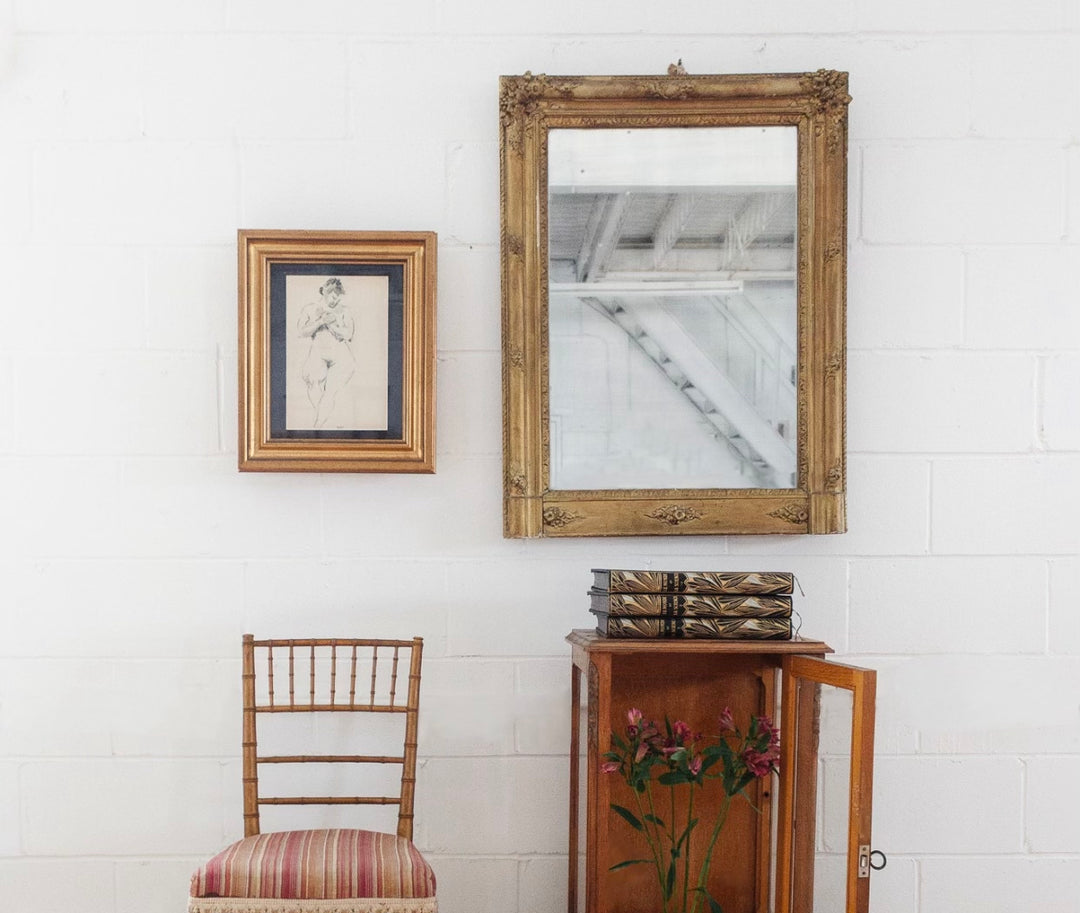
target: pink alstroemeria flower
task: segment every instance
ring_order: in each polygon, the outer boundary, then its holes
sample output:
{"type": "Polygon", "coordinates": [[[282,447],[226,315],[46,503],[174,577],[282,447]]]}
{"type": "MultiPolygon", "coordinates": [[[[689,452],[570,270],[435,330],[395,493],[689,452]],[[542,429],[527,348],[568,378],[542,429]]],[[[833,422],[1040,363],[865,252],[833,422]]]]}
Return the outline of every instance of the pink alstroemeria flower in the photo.
{"type": "MultiPolygon", "coordinates": [[[[691,799],[699,789],[721,794],[723,810],[736,795],[745,795],[752,779],[768,777],[776,770],[780,754],[779,730],[768,717],[749,715],[749,728],[744,732],[737,727],[730,706],[718,714],[719,734],[710,725],[708,735],[692,730],[688,722],[663,714],[660,723],[646,718],[641,710],[633,707],[626,714],[628,739],[621,739],[613,732],[613,746],[599,766],[603,773],[617,773],[638,798],[635,810],[611,804],[642,835],[657,861],[656,871],[667,911],[702,909],[697,895],[704,887],[690,888],[696,878],[698,885],[706,885],[711,858],[725,820],[722,814],[707,825],[712,834],[704,849],[704,859],[691,860],[692,849],[682,843],[698,819],[689,820],[694,812],[707,817],[710,809],[698,810],[691,799]],[[688,796],[683,805],[687,820],[669,828],[652,812],[654,792],[670,791],[673,815],[677,815],[676,795],[688,796]],[[681,906],[675,896],[679,884],[683,884],[681,906]],[[671,867],[659,864],[670,855],[671,867]],[[700,867],[696,877],[691,870],[700,867]]],[[[618,867],[643,859],[639,858],[620,863],[618,867]]],[[[719,906],[710,897],[710,908],[719,906]]]]}
{"type": "Polygon", "coordinates": [[[762,753],[749,749],[743,753],[742,758],[748,769],[755,777],[762,777],[766,776],[771,772],[773,765],[773,759],[766,753],[762,753]]]}
{"type": "Polygon", "coordinates": [[[721,732],[734,732],[735,728],[732,713],[729,707],[725,707],[719,716],[719,726],[721,732]]]}
{"type": "Polygon", "coordinates": [[[685,722],[680,720],[675,722],[672,727],[673,738],[680,744],[685,744],[685,742],[691,738],[692,731],[689,725],[685,722]]]}

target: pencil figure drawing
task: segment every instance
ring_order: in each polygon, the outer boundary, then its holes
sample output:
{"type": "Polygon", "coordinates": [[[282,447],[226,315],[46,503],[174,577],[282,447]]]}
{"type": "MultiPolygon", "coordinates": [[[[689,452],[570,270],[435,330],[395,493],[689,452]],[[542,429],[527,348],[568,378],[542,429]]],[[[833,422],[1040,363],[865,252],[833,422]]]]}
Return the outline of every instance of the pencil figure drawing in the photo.
{"type": "Polygon", "coordinates": [[[288,352],[287,426],[299,430],[377,430],[386,428],[387,328],[387,286],[384,276],[318,276],[301,275],[287,277],[287,323],[291,328],[288,352]]]}
{"type": "Polygon", "coordinates": [[[309,352],[301,368],[301,376],[307,388],[307,395],[313,410],[313,426],[317,429],[323,427],[333,407],[338,392],[349,382],[355,371],[355,359],[349,346],[355,331],[355,322],[347,305],[343,302],[344,288],[340,278],[328,278],[319,289],[320,299],[304,306],[299,318],[298,332],[301,337],[310,340],[309,352]]]}

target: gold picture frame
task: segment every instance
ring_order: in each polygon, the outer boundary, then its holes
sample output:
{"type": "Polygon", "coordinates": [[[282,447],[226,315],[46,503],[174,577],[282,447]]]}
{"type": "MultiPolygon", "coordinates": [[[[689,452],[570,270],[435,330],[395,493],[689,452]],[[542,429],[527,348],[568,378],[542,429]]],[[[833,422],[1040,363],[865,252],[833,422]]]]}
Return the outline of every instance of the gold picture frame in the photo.
{"type": "MultiPolygon", "coordinates": [[[[828,70],[793,74],[692,76],[673,66],[667,76],[503,76],[500,81],[501,238],[504,428],[504,536],[513,538],[582,536],[835,533],[845,531],[845,342],[847,73],[828,70]],[[601,242],[614,249],[623,241],[614,221],[635,222],[629,208],[608,203],[605,216],[579,209],[589,195],[598,196],[596,180],[626,184],[624,165],[636,156],[625,149],[591,143],[633,133],[651,138],[666,130],[679,146],[733,127],[747,133],[776,130],[790,149],[788,306],[792,357],[781,373],[789,379],[790,418],[771,424],[790,437],[784,472],[758,472],[759,454],[749,449],[743,461],[755,477],[740,486],[702,484],[673,473],[664,484],[608,483],[616,462],[605,455],[597,462],[596,483],[579,484],[572,471],[558,470],[571,481],[555,484],[556,460],[563,460],[570,420],[553,414],[553,404],[591,395],[589,379],[561,385],[555,371],[588,363],[585,347],[554,353],[557,337],[549,314],[557,293],[594,304],[603,300],[584,268],[566,269],[554,236],[574,221],[579,237],[602,239],[575,263],[598,259],[601,242]],[[600,178],[563,189],[600,162],[614,164],[600,178]],[[585,138],[565,165],[564,136],[585,138]],[[552,215],[560,194],[577,213],[552,215]]],[[[594,324],[621,316],[628,296],[645,294],[628,266],[604,275],[608,299],[625,298],[587,315],[594,324]]],[[[667,288],[673,296],[702,281],[681,282],[680,266],[664,266],[648,289],[667,288]]],[[[681,184],[704,156],[661,169],[671,184],[681,184]]],[[[580,438],[601,432],[575,414],[572,432],[580,438]]],[[[657,244],[640,232],[625,247],[657,244]]],[[[738,433],[728,433],[726,447],[743,446],[738,433]]],[[[678,203],[666,203],[668,228],[678,203]]],[[[635,449],[623,434],[624,453],[635,449]]],[[[619,341],[629,351],[634,338],[619,341]]],[[[701,413],[719,410],[707,402],[701,413]]],[[[661,425],[653,434],[673,434],[661,425]]],[[[653,357],[663,367],[668,358],[653,357]]]]}
{"type": "Polygon", "coordinates": [[[239,320],[239,470],[250,471],[434,473],[435,469],[435,309],[437,241],[435,232],[377,232],[244,230],[238,231],[239,320]]]}

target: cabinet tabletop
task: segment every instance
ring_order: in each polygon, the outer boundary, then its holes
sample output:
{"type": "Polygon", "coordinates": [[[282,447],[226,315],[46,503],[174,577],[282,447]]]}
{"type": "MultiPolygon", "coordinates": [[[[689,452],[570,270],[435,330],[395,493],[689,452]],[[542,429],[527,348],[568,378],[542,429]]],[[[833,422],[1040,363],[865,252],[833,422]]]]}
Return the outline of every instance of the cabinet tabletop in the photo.
{"type": "Polygon", "coordinates": [[[567,642],[590,653],[608,653],[631,654],[635,653],[768,654],[802,654],[821,655],[834,652],[832,648],[821,641],[798,637],[788,640],[746,639],[737,640],[670,638],[617,638],[605,637],[590,629],[575,629],[565,637],[567,642]]]}

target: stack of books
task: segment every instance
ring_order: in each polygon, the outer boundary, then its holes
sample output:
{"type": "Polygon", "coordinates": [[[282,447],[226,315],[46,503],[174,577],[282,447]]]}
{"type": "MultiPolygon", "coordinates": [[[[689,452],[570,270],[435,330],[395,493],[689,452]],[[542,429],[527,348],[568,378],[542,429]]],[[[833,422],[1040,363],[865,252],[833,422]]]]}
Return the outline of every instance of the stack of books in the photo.
{"type": "Polygon", "coordinates": [[[597,619],[597,632],[604,637],[630,638],[792,639],[792,596],[794,577],[790,572],[732,572],[710,571],[693,572],[593,569],[594,583],[589,592],[590,610],[597,619]]]}

